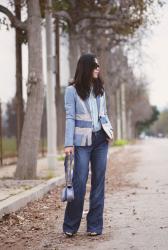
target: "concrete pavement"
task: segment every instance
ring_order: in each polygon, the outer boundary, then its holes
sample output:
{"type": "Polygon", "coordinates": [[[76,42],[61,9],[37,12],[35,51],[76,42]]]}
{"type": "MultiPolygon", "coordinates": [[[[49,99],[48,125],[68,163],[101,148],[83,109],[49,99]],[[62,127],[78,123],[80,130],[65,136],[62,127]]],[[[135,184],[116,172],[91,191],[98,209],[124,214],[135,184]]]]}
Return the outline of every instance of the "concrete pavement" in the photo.
{"type": "Polygon", "coordinates": [[[64,182],[64,170],[63,161],[57,161],[56,167],[54,171],[48,170],[47,163],[47,158],[42,158],[38,160],[37,169],[37,174],[38,180],[17,180],[13,179],[14,174],[16,167],[16,165],[5,166],[0,168],[0,218],[5,214],[16,211],[27,204],[29,202],[40,198],[50,190],[56,186],[64,182]]]}
{"type": "MultiPolygon", "coordinates": [[[[28,202],[32,201],[37,200],[45,195],[45,194],[56,186],[64,183],[64,170],[63,161],[58,161],[57,159],[56,167],[54,171],[49,171],[47,165],[47,158],[43,158],[38,160],[37,169],[37,174],[38,180],[17,180],[13,179],[14,173],[15,173],[16,165],[6,166],[0,168],[0,219],[4,215],[16,211],[22,207],[24,207],[28,202]]],[[[120,148],[115,148],[109,147],[109,153],[118,151],[120,148]]]]}
{"type": "Polygon", "coordinates": [[[109,202],[106,215],[111,222],[112,234],[110,241],[102,243],[97,249],[102,250],[104,249],[109,250],[155,250],[168,250],[168,139],[148,139],[134,146],[132,153],[136,155],[135,170],[127,175],[127,178],[132,184],[129,189],[121,190],[112,194],[108,194],[107,202],[109,202]]]}
{"type": "MultiPolygon", "coordinates": [[[[123,151],[118,155],[117,169],[113,169],[113,173],[119,168],[129,169],[127,175],[125,172],[125,183],[123,186],[123,180],[121,177],[121,187],[117,190],[111,192],[110,185],[110,181],[108,181],[105,205],[105,227],[104,234],[100,238],[93,239],[92,242],[86,241],[84,237],[79,239],[77,237],[68,249],[71,250],[78,250],[77,241],[80,245],[81,250],[93,249],[98,250],[168,250],[168,139],[148,139],[142,141],[135,145],[126,148],[126,152],[123,151]],[[132,156],[134,160],[131,164],[132,166],[130,171],[130,163],[126,165],[127,159],[132,156]],[[118,164],[126,164],[121,167],[118,164]]],[[[64,245],[58,249],[62,250],[66,249],[67,245],[64,245]]],[[[113,165],[113,159],[111,161],[113,165]]],[[[120,177],[118,181],[120,182],[120,177]]]]}
{"type": "MultiPolygon", "coordinates": [[[[101,250],[168,250],[168,218],[167,214],[168,202],[168,180],[167,176],[168,160],[168,139],[148,139],[123,148],[118,153],[114,152],[110,155],[108,163],[106,179],[106,188],[104,218],[104,228],[102,236],[91,238],[86,235],[86,213],[84,213],[78,233],[74,238],[70,239],[65,237],[62,233],[62,226],[66,204],[60,201],[60,187],[56,188],[42,199],[30,204],[16,213],[10,215],[1,220],[0,245],[6,249],[10,249],[11,245],[15,249],[33,249],[40,250],[44,249],[75,250],[86,250],[90,249],[101,250]]],[[[89,201],[90,179],[88,180],[84,211],[88,210],[89,201]]]]}

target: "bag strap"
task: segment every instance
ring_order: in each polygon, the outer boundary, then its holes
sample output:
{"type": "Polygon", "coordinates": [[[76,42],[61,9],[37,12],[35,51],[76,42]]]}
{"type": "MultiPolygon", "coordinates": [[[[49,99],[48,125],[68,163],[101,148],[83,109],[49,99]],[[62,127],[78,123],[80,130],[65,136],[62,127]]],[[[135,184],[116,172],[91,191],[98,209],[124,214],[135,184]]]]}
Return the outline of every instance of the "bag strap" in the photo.
{"type": "Polygon", "coordinates": [[[66,155],[65,158],[64,163],[65,171],[65,175],[66,185],[67,187],[71,187],[72,185],[72,179],[73,165],[74,155],[71,153],[70,155],[66,155]]]}

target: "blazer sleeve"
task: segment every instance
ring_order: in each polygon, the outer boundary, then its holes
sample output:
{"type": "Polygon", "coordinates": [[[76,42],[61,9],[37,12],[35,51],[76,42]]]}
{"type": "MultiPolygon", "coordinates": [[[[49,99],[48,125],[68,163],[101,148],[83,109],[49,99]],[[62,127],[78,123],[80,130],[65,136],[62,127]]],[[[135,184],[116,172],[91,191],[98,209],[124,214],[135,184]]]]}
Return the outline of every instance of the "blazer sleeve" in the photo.
{"type": "Polygon", "coordinates": [[[64,147],[73,146],[74,144],[74,139],[75,121],[75,92],[72,86],[68,86],[65,91],[64,99],[65,111],[66,115],[65,126],[65,140],[64,147]]]}

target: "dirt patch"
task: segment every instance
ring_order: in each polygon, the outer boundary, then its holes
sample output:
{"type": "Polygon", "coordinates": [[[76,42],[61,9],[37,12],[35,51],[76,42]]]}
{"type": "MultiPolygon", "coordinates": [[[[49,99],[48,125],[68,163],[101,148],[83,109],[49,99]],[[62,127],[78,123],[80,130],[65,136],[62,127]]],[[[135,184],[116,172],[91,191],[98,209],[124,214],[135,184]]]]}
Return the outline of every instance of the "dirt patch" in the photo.
{"type": "MultiPolygon", "coordinates": [[[[54,250],[58,250],[73,249],[88,249],[99,242],[106,241],[112,237],[111,232],[110,219],[108,213],[105,212],[104,216],[105,226],[105,233],[99,237],[91,238],[86,235],[85,231],[86,229],[85,216],[84,214],[79,232],[74,238],[70,239],[65,237],[62,233],[62,225],[65,206],[67,204],[60,202],[60,194],[63,186],[56,188],[47,194],[43,199],[30,203],[24,208],[17,212],[9,215],[5,215],[0,221],[0,249],[5,250],[11,249],[14,250],[25,250],[30,249],[41,250],[45,249],[54,250]]],[[[134,170],[137,161],[136,156],[136,152],[131,146],[126,149],[122,149],[117,153],[111,155],[109,159],[106,177],[106,195],[111,194],[113,192],[117,192],[123,189],[128,188],[132,185],[138,185],[131,183],[128,174],[134,170]]],[[[88,191],[90,188],[90,180],[87,186],[88,191]]],[[[86,202],[88,202],[88,192],[86,198],[86,202]]]]}
{"type": "Polygon", "coordinates": [[[133,147],[135,146],[129,146],[119,151],[114,154],[112,154],[109,158],[106,175],[106,191],[109,192],[115,191],[119,191],[126,188],[134,187],[138,187],[138,183],[133,183],[131,178],[129,177],[129,173],[131,173],[135,171],[139,160],[138,159],[138,151],[133,147]]]}

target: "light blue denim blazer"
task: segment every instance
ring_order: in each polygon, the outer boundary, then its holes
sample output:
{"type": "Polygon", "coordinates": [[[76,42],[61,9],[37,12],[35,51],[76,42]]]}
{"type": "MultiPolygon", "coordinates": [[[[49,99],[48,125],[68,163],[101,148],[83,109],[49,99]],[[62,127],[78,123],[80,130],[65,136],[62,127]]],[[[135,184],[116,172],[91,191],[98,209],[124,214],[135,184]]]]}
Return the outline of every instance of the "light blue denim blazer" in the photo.
{"type": "MultiPolygon", "coordinates": [[[[74,86],[72,85],[71,85],[67,87],[66,86],[64,98],[66,116],[65,133],[65,140],[64,147],[73,146],[88,146],[92,145],[92,129],[93,131],[91,114],[89,102],[89,98],[85,99],[87,100],[82,100],[78,94],[74,86]]],[[[104,93],[101,97],[100,95],[96,97],[98,109],[99,119],[101,123],[101,124],[105,123],[110,127],[108,128],[112,129],[112,126],[109,120],[107,113],[106,103],[105,92],[104,93]]]]}

